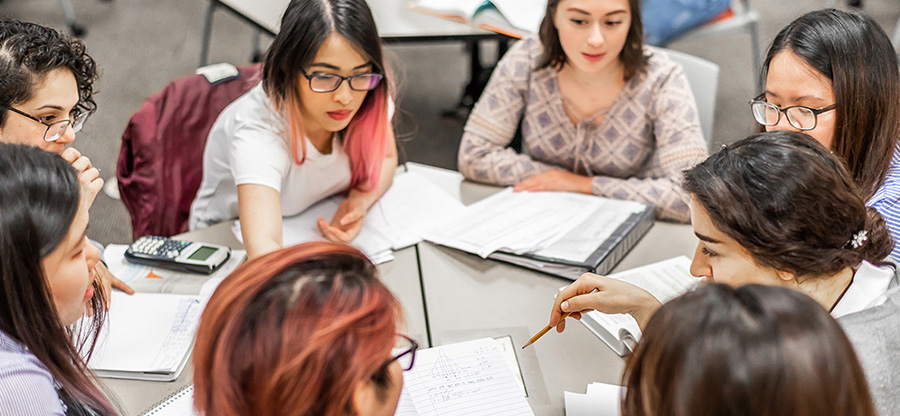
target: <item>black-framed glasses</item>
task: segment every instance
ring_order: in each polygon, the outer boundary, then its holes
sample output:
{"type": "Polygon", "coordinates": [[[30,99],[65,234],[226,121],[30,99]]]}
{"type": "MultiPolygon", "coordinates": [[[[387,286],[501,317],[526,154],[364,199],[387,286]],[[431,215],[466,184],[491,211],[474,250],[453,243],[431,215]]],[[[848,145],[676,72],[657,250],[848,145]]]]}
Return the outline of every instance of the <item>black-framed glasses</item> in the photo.
{"type": "Polygon", "coordinates": [[[805,106],[792,106],[781,108],[764,100],[766,94],[762,94],[750,101],[751,111],[756,121],[765,126],[772,126],[777,125],[780,121],[781,115],[784,114],[790,124],[794,127],[802,131],[806,131],[814,129],[817,125],[817,116],[822,113],[836,109],[836,104],[831,105],[819,108],[813,108],[805,106]]]}
{"type": "Polygon", "coordinates": [[[415,355],[418,348],[419,347],[416,341],[405,335],[399,335],[398,333],[394,348],[392,350],[392,358],[388,359],[383,365],[385,368],[396,360],[404,371],[408,371],[411,370],[415,362],[415,355]]]}
{"type": "Polygon", "coordinates": [[[46,123],[35,117],[22,111],[7,105],[0,105],[1,106],[13,112],[28,118],[47,127],[44,133],[43,138],[44,141],[51,142],[58,140],[65,132],[67,128],[71,125],[74,133],[79,132],[88,118],[89,112],[79,112],[71,119],[62,120],[51,123],[46,123]]]}
{"type": "Polygon", "coordinates": [[[310,89],[315,92],[320,92],[325,93],[337,90],[346,79],[351,89],[357,91],[370,91],[376,88],[379,83],[383,78],[383,75],[378,73],[367,73],[354,75],[346,77],[334,74],[320,73],[307,74],[306,72],[302,72],[309,82],[310,89]]]}

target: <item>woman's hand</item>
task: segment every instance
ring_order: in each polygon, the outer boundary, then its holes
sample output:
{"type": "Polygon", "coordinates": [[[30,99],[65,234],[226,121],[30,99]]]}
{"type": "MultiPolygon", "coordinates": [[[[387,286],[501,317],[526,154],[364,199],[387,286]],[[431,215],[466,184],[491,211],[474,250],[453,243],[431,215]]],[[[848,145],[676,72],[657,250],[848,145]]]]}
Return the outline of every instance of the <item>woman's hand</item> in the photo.
{"type": "Polygon", "coordinates": [[[113,288],[118,289],[129,295],[133,295],[136,292],[124,282],[115,277],[109,270],[103,262],[97,262],[94,270],[96,278],[100,283],[104,296],[106,309],[109,310],[111,301],[111,291],[113,288]]]}
{"type": "Polygon", "coordinates": [[[574,192],[588,194],[592,194],[592,178],[579,175],[563,170],[554,169],[531,177],[514,186],[514,191],[530,191],[534,192],[541,191],[574,192]]]}
{"type": "Polygon", "coordinates": [[[361,229],[366,214],[370,206],[374,203],[375,197],[375,192],[363,192],[356,190],[352,190],[347,199],[340,204],[333,218],[330,223],[320,216],[317,221],[317,226],[320,233],[329,240],[335,242],[347,243],[353,240],[358,234],[361,229]]]}
{"type": "Polygon", "coordinates": [[[73,166],[77,173],[78,178],[84,192],[84,201],[89,207],[94,199],[102,188],[104,182],[99,173],[99,169],[93,167],[89,158],[80,154],[80,152],[73,148],[67,148],[61,153],[61,157],[73,166]]]}
{"type": "Polygon", "coordinates": [[[552,309],[549,324],[556,327],[557,332],[563,332],[565,328],[565,321],[561,319],[563,313],[571,312],[573,318],[581,319],[581,312],[596,310],[603,313],[614,314],[631,314],[643,330],[650,317],[662,304],[651,294],[645,290],[624,281],[586,273],[560,292],[557,296],[552,309]]]}

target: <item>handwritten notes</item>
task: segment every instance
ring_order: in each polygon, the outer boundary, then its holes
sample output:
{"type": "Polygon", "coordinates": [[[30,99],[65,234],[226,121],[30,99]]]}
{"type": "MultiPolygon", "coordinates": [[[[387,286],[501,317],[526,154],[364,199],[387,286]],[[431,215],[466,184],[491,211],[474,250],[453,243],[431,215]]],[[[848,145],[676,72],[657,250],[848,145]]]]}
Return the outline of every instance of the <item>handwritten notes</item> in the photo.
{"type": "Polygon", "coordinates": [[[504,416],[533,415],[513,372],[501,353],[499,344],[491,338],[477,340],[422,350],[417,353],[415,365],[412,370],[404,373],[404,384],[400,402],[395,416],[444,416],[497,415],[504,416]]]}

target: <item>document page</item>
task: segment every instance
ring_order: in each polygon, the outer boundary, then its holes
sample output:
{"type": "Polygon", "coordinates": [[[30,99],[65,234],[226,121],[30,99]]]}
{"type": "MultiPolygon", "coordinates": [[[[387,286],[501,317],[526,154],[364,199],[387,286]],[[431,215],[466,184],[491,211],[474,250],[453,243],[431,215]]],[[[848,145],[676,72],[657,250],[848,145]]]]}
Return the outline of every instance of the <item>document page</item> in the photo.
{"type": "Polygon", "coordinates": [[[534,415],[516,381],[515,376],[501,354],[499,343],[490,338],[476,340],[418,351],[413,369],[404,373],[404,390],[396,415],[447,416],[495,415],[507,416],[534,415]]]}
{"type": "Polygon", "coordinates": [[[540,250],[534,253],[539,256],[576,262],[585,262],[596,249],[604,242],[633,214],[642,212],[647,206],[636,202],[603,198],[602,206],[591,214],[586,220],[546,249],[540,250]]]}
{"type": "Polygon", "coordinates": [[[204,289],[212,285],[212,289],[224,278],[240,265],[246,257],[246,252],[242,250],[232,250],[230,259],[211,275],[178,271],[131,263],[125,259],[124,254],[128,247],[127,245],[111,244],[104,249],[104,259],[111,273],[130,286],[137,292],[152,293],[197,295],[204,296],[205,291],[211,294],[212,290],[204,289]]]}
{"type": "Polygon", "coordinates": [[[621,401],[625,393],[625,387],[603,383],[592,383],[587,386],[586,394],[582,394],[565,391],[564,393],[566,416],[617,416],[621,415],[621,401]]]}
{"type": "Polygon", "coordinates": [[[493,4],[513,27],[535,34],[539,32],[540,26],[546,11],[547,4],[547,0],[492,0],[493,4]]]}

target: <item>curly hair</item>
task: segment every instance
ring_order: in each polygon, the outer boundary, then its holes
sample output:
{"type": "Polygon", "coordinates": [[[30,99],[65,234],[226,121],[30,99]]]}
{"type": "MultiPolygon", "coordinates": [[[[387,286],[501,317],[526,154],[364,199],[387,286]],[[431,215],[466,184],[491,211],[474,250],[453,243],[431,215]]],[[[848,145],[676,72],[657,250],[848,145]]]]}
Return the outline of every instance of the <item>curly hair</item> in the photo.
{"type": "MultiPolygon", "coordinates": [[[[93,84],[98,77],[97,67],[93,59],[86,53],[85,46],[80,40],[72,38],[54,29],[32,23],[9,19],[0,20],[0,105],[10,105],[25,102],[33,98],[35,86],[40,84],[48,72],[60,68],[68,68],[75,77],[78,87],[79,101],[75,108],[83,112],[93,113],[97,107],[93,97],[93,84]]],[[[0,106],[0,126],[5,125],[9,112],[0,106]]]]}
{"type": "Polygon", "coordinates": [[[880,265],[892,249],[893,244],[883,218],[871,207],[866,207],[862,194],[842,162],[807,134],[787,131],[774,131],[751,136],[726,147],[692,169],[685,172],[683,187],[708,213],[715,226],[747,250],[759,265],[793,273],[797,278],[833,274],[847,267],[854,267],[864,260],[880,265]],[[855,248],[849,241],[862,230],[867,234],[867,242],[855,248]]]}

